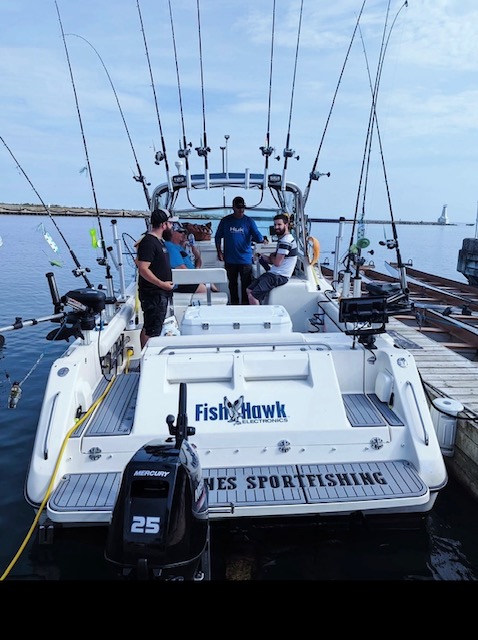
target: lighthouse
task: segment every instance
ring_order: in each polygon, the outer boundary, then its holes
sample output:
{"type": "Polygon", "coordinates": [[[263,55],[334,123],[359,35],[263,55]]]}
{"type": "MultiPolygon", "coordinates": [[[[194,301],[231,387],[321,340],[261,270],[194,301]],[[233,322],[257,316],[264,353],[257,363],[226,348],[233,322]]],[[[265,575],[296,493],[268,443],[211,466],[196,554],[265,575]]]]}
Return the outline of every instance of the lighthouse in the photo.
{"type": "Polygon", "coordinates": [[[444,225],[449,224],[449,222],[447,214],[447,204],[444,204],[443,207],[442,212],[440,216],[437,221],[438,223],[444,225]]]}

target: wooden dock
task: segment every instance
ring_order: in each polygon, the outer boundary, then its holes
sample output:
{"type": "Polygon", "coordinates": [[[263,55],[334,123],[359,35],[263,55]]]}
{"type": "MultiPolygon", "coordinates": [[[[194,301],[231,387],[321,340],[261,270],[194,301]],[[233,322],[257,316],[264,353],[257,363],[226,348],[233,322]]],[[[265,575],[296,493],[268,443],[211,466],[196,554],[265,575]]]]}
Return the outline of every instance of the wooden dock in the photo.
{"type": "Polygon", "coordinates": [[[448,470],[478,500],[478,363],[471,361],[430,338],[417,327],[410,327],[395,318],[390,318],[386,329],[406,348],[413,354],[426,390],[431,402],[438,397],[448,397],[461,403],[465,409],[458,416],[454,455],[445,458],[448,470]]]}

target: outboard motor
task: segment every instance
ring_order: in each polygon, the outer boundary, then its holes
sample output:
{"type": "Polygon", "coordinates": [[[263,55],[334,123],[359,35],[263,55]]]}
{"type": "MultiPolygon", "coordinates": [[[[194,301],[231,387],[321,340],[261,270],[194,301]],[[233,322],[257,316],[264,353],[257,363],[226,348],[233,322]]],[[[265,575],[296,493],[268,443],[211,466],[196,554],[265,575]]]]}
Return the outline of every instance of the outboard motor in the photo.
{"type": "Polygon", "coordinates": [[[126,466],[110,524],[105,552],[106,559],[122,568],[122,576],[139,579],[186,580],[201,580],[209,578],[209,528],[207,487],[204,481],[198,456],[187,440],[187,435],[194,435],[195,429],[187,426],[186,403],[186,384],[181,382],[177,423],[174,427],[174,416],[167,416],[169,432],[177,437],[174,445],[152,441],[141,448],[126,466]]]}

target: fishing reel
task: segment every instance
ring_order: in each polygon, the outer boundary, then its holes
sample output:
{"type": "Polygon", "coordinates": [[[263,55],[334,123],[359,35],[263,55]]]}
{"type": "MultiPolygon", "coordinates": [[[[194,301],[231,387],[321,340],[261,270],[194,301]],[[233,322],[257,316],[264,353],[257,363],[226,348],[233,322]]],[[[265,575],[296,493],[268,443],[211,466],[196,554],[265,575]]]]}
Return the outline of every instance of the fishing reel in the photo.
{"type": "Polygon", "coordinates": [[[290,148],[284,148],[283,153],[283,157],[286,158],[295,158],[296,160],[300,160],[300,156],[296,155],[295,150],[294,150],[290,148]]]}
{"type": "Polygon", "coordinates": [[[379,245],[388,247],[386,248],[388,249],[396,249],[398,245],[397,241],[394,239],[387,239],[384,241],[379,241],[379,245]]]}

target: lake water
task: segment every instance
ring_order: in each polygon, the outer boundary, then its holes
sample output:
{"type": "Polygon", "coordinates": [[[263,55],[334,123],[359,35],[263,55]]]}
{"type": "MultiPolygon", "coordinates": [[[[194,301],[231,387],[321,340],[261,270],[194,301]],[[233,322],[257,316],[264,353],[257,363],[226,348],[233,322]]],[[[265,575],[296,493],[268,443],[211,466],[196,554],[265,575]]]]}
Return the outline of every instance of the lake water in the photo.
{"type": "MultiPolygon", "coordinates": [[[[230,580],[245,576],[257,580],[379,580],[478,581],[478,510],[476,501],[451,478],[422,531],[374,531],[355,529],[325,531],[321,527],[280,528],[272,533],[260,530],[245,533],[238,531],[224,539],[220,532],[213,534],[213,572],[223,573],[226,555],[230,580]]],[[[32,523],[34,514],[23,498],[23,490],[44,388],[51,364],[66,348],[66,342],[47,342],[44,337],[54,327],[49,321],[5,334],[6,342],[0,354],[0,575],[4,572],[21,545],[32,523]],[[15,411],[6,407],[12,380],[22,381],[22,397],[15,411]]],[[[73,248],[79,264],[90,269],[87,275],[94,286],[104,282],[105,269],[96,262],[103,254],[91,245],[91,227],[101,235],[96,218],[56,218],[57,229],[48,216],[0,216],[0,279],[2,294],[0,327],[10,326],[18,316],[25,320],[46,317],[54,311],[45,274],[54,271],[60,296],[72,289],[85,287],[84,279],[73,277],[74,262],[59,232],[73,248]],[[43,234],[46,230],[60,249],[54,254],[43,234]],[[52,259],[61,263],[61,267],[50,265],[52,259]]],[[[103,558],[104,540],[100,532],[93,535],[84,533],[68,535],[53,549],[39,549],[30,542],[6,580],[116,580],[116,575],[103,558]]],[[[418,226],[398,225],[402,261],[412,260],[415,268],[457,280],[466,281],[455,269],[463,238],[474,236],[474,228],[462,226],[418,226]]],[[[366,233],[377,269],[382,270],[384,260],[395,261],[395,254],[378,243],[392,236],[390,230],[378,225],[368,225],[366,233]]],[[[321,242],[321,261],[332,254],[337,230],[335,226],[314,224],[312,232],[321,242]]],[[[118,230],[130,244],[146,229],[142,219],[118,219],[118,230]]],[[[101,224],[106,242],[112,244],[111,223],[102,217],[101,224]]],[[[125,257],[126,271],[132,275],[132,262],[125,257]]],[[[344,235],[343,248],[348,247],[350,228],[344,235]]],[[[112,273],[117,283],[117,272],[112,265],[112,273]]]]}

